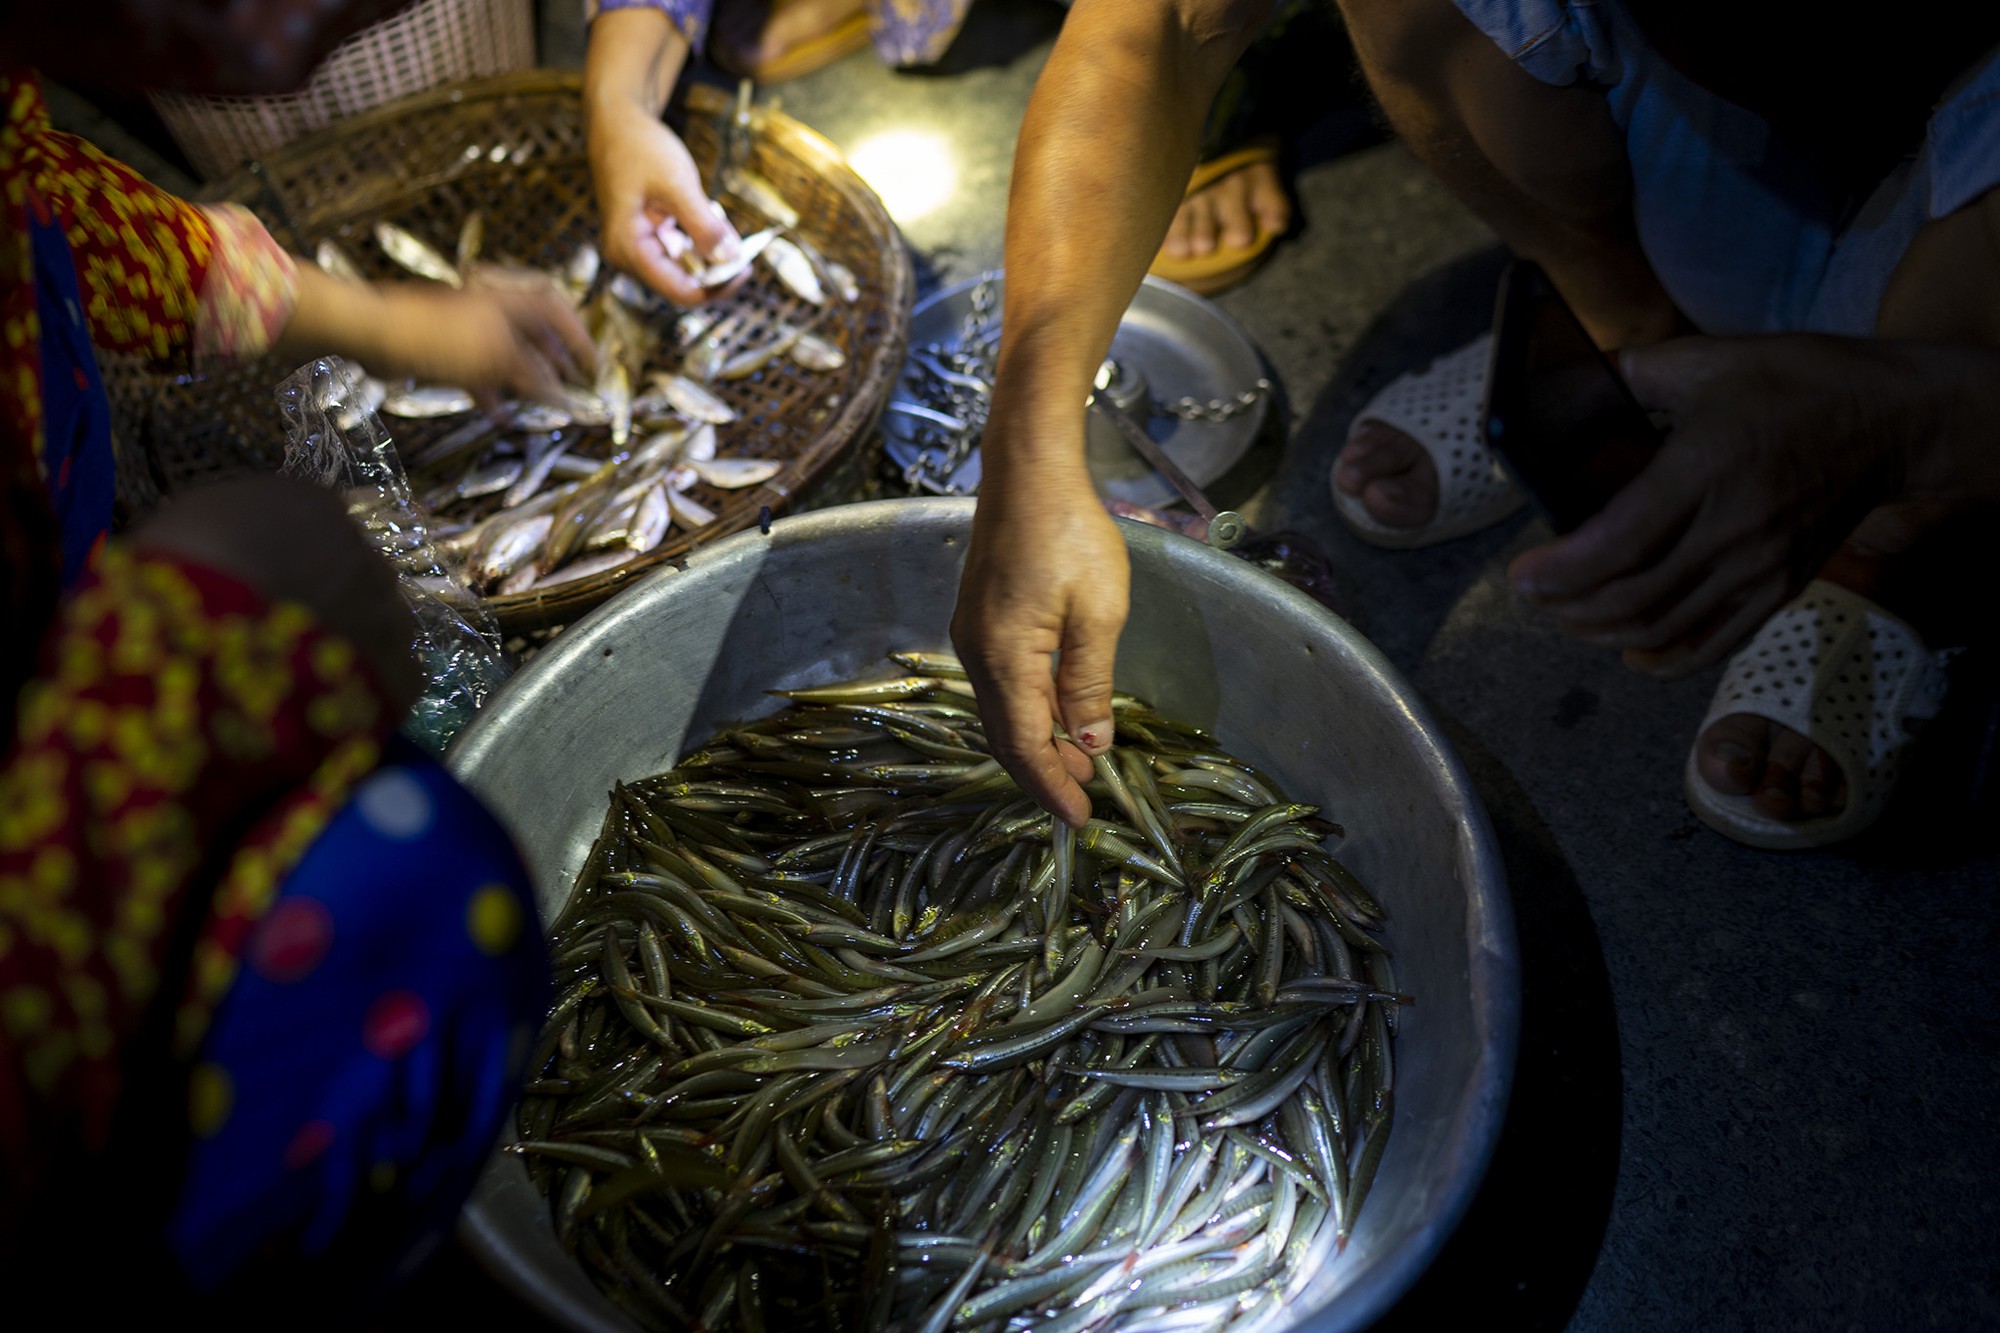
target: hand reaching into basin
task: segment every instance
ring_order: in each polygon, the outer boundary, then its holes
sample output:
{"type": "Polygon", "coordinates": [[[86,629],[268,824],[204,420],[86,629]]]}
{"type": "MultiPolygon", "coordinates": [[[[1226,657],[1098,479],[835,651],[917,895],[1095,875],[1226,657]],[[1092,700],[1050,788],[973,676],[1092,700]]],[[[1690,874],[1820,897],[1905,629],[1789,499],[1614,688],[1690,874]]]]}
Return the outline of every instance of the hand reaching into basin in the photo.
{"type": "Polygon", "coordinates": [[[983,705],[992,750],[1021,786],[1055,814],[1076,825],[1089,816],[1080,782],[1091,772],[1084,753],[1099,754],[1111,744],[1111,693],[1117,637],[1126,617],[1129,571],[1123,540],[1098,501],[1084,462],[1084,404],[1121,317],[1161,244],[1194,166],[1201,121],[1215,90],[1258,28],[1268,5],[1215,0],[1180,7],[1151,2],[1079,6],[1070,14],[1031,100],[1019,138],[1007,221],[1003,332],[992,405],[981,444],[984,474],[952,635],[983,705]],[[1077,745],[1051,737],[1058,719],[1077,745]],[[1048,658],[1061,654],[1053,679],[1048,658]]]}
{"type": "Polygon", "coordinates": [[[1090,802],[1079,785],[1092,774],[1090,759],[1112,745],[1112,676],[1118,636],[1127,614],[1129,567],[1124,542],[1081,471],[1079,446],[1074,469],[1054,465],[1033,480],[999,480],[988,470],[952,627],[953,641],[985,708],[988,739],[995,755],[1031,796],[1070,824],[1079,826],[1089,818],[1090,802]],[[1052,719],[1059,719],[1069,739],[1052,736],[1052,719]],[[1053,676],[1050,657],[1061,653],[1053,676]]]}

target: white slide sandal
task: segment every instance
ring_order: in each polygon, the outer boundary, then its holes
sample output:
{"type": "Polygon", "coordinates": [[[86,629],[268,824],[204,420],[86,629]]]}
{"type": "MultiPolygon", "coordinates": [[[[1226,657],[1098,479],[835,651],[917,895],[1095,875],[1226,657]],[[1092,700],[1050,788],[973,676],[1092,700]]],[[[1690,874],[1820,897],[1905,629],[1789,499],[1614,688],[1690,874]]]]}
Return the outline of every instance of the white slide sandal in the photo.
{"type": "Polygon", "coordinates": [[[1359,537],[1377,546],[1404,549],[1435,544],[1474,532],[1514,513],[1526,500],[1481,441],[1479,423],[1488,375],[1492,338],[1489,332],[1418,371],[1407,372],[1386,386],[1357,414],[1356,423],[1373,419],[1411,436],[1430,457],[1438,475],[1438,508],[1429,522],[1409,528],[1383,524],[1369,513],[1361,497],[1347,494],[1329,480],[1336,512],[1359,537]]]}
{"type": "Polygon", "coordinates": [[[1772,616],[1745,647],[1731,658],[1686,760],[1684,783],[1691,808],[1708,826],[1739,842],[1764,849],[1793,850],[1824,846],[1854,836],[1874,822],[1888,803],[1913,734],[1908,724],[1935,718],[1946,696],[1948,653],[1932,653],[1910,626],[1869,599],[1836,584],[1815,579],[1802,594],[1772,616]],[[1734,714],[1753,714],[1791,729],[1821,748],[1838,765],[1847,785],[1847,801],[1839,814],[1784,822],[1757,811],[1750,796],[1729,796],[1710,787],[1698,770],[1699,739],[1717,719],[1734,714]]]}

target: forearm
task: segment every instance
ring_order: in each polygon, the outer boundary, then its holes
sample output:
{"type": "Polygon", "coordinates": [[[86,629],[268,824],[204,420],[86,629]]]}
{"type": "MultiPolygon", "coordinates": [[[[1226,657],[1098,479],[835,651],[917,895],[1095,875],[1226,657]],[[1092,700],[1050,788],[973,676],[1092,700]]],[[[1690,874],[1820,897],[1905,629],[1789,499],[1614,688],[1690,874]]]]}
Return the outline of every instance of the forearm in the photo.
{"type": "Polygon", "coordinates": [[[1218,85],[1262,21],[1263,5],[1121,3],[1116,0],[1081,0],[1073,10],[1030,102],[1017,147],[1006,228],[1006,284],[1000,357],[983,487],[1008,486],[1017,473],[1066,477],[1080,475],[1082,406],[1097,367],[1173,216],[1194,164],[1202,117],[1218,85]]]}
{"type": "Polygon", "coordinates": [[[584,96],[587,117],[610,107],[636,106],[655,118],[663,111],[689,55],[689,41],[664,10],[650,7],[635,7],[602,11],[591,23],[585,63],[584,96]]]}
{"type": "Polygon", "coordinates": [[[338,279],[310,265],[300,264],[297,273],[297,294],[291,317],[273,345],[274,354],[292,364],[312,357],[333,355],[351,358],[366,366],[380,363],[380,352],[392,335],[391,302],[381,286],[338,279]]]}

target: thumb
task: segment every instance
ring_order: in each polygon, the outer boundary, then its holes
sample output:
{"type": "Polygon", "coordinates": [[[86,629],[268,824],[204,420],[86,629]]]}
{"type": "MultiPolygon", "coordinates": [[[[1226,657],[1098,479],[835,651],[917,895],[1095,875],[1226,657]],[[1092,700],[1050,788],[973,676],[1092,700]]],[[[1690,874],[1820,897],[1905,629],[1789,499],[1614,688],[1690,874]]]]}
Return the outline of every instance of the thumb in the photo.
{"type": "Polygon", "coordinates": [[[694,243],[697,253],[710,263],[724,262],[736,256],[740,239],[720,206],[713,201],[702,198],[680,213],[679,220],[683,229],[694,243]]]}
{"type": "Polygon", "coordinates": [[[1057,709],[1070,739],[1089,756],[1106,753],[1113,743],[1112,697],[1118,627],[1089,624],[1072,620],[1065,634],[1056,673],[1057,709]]]}
{"type": "Polygon", "coordinates": [[[1710,338],[1686,337],[1647,346],[1623,349],[1618,355],[1618,369],[1635,398],[1648,410],[1674,411],[1711,372],[1713,359],[1710,338]]]}

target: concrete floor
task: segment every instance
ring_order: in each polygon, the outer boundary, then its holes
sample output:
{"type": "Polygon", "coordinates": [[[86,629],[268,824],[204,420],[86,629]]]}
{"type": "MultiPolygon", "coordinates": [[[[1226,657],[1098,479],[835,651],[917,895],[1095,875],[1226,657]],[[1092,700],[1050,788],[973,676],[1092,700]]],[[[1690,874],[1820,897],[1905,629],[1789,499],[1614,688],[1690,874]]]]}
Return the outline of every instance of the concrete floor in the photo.
{"type": "MultiPolygon", "coordinates": [[[[1848,850],[1790,856],[1749,851],[1704,829],[1680,796],[1681,764],[1715,676],[1660,686],[1562,635],[1505,588],[1506,559],[1549,534],[1527,516],[1434,550],[1393,554],[1358,543],[1331,515],[1327,469],[1355,411],[1390,378],[1485,326],[1502,257],[1492,239],[1398,146],[1373,142],[1355,113],[1334,113],[1304,132],[1296,148],[1299,227],[1255,278],[1220,300],[1261,346],[1283,390],[1282,430],[1215,490],[1264,528],[1297,527],[1331,553],[1358,623],[1425,697],[1469,767],[1500,836],[1520,924],[1527,1001],[1515,1105],[1485,1189],[1441,1260],[1380,1327],[1411,1331],[1474,1318],[1489,1328],[1578,1330],[1973,1328],[2000,1326],[2000,1216],[1990,1138],[2000,1039],[1993,901],[2000,875],[1990,797],[1970,802],[1969,739],[1988,715],[1964,706],[1937,728],[1951,743],[1879,831],[1848,850]]],[[[997,265],[1013,134],[1062,12],[1041,0],[983,0],[942,73],[890,73],[864,54],[778,91],[785,109],[847,149],[886,127],[924,127],[950,141],[960,174],[950,203],[905,227],[927,290],[997,265]]],[[[533,1323],[456,1258],[432,1272],[395,1312],[394,1325],[533,1323]]],[[[566,4],[545,6],[544,60],[574,64],[581,48],[566,4]]]]}

